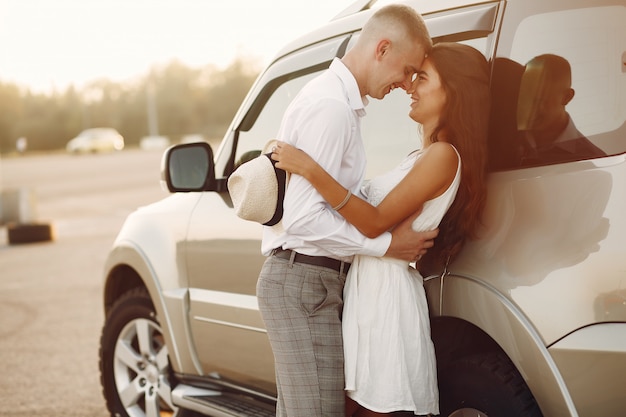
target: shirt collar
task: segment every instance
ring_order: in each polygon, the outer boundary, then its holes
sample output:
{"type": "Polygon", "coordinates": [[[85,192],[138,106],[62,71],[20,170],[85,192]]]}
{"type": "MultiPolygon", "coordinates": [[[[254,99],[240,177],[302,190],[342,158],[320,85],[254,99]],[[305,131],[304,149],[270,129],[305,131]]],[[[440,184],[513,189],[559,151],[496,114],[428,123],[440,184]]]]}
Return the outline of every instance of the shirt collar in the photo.
{"type": "Polygon", "coordinates": [[[365,115],[365,108],[368,103],[368,99],[360,95],[360,91],[358,85],[354,76],[341,60],[338,58],[334,58],[329,68],[334,73],[337,75],[343,84],[346,90],[348,100],[351,107],[361,117],[365,115]]]}

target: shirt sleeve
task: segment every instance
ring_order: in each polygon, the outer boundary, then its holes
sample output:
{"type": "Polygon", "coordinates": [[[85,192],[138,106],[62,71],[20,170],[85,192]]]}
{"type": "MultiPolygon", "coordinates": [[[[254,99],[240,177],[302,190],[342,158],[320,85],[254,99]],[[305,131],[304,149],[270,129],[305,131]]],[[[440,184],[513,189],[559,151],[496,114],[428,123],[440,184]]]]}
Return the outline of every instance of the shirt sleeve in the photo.
{"type": "MultiPolygon", "coordinates": [[[[374,239],[367,238],[335,211],[329,205],[308,181],[298,175],[291,175],[284,202],[285,212],[283,219],[283,225],[291,239],[316,247],[318,252],[324,252],[328,255],[343,257],[358,254],[384,256],[391,242],[391,233],[385,233],[374,239]]],[[[352,111],[346,103],[331,99],[321,101],[305,108],[295,114],[287,141],[306,152],[318,162],[325,170],[345,187],[358,196],[362,176],[362,172],[354,172],[355,168],[362,171],[364,166],[363,161],[356,163],[355,158],[366,156],[352,153],[361,148],[360,139],[355,132],[356,126],[352,111]]]]}

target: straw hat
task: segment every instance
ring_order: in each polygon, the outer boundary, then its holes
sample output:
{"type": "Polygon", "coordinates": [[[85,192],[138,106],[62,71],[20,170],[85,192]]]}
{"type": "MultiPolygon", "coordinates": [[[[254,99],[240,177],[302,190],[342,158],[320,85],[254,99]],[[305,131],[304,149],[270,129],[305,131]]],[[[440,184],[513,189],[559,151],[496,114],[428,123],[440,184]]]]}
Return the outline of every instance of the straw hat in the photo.
{"type": "Polygon", "coordinates": [[[277,224],[282,219],[283,209],[283,200],[289,175],[283,170],[275,167],[276,162],[271,159],[272,148],[277,141],[272,140],[267,143],[259,156],[241,165],[230,175],[227,185],[236,213],[240,218],[270,226],[277,224]]]}

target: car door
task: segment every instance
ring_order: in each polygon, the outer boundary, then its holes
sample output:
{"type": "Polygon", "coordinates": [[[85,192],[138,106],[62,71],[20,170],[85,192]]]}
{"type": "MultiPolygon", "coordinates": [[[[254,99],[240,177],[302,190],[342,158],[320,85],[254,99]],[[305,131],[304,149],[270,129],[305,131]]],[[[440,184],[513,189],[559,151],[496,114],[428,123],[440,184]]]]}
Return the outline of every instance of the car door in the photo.
{"type": "MultiPolygon", "coordinates": [[[[211,377],[247,385],[274,394],[274,378],[273,357],[256,301],[256,281],[265,258],[261,253],[262,225],[237,218],[228,194],[225,190],[221,193],[211,192],[202,194],[190,220],[189,233],[184,250],[189,283],[189,324],[195,350],[202,373],[211,377]]],[[[259,78],[228,134],[221,145],[216,158],[216,177],[224,184],[228,175],[237,165],[258,154],[268,140],[276,136],[283,113],[289,103],[306,82],[328,66],[343,43],[345,36],[297,52],[278,61],[259,78]]]]}

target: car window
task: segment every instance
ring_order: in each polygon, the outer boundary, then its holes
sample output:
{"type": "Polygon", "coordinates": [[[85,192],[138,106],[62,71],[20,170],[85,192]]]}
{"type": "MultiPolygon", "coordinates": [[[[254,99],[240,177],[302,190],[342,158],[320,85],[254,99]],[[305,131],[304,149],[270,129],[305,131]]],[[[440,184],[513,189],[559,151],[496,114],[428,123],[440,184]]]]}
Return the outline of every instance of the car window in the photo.
{"type": "Polygon", "coordinates": [[[509,52],[495,58],[492,85],[492,110],[490,140],[490,162],[493,169],[506,169],[562,163],[595,158],[622,153],[626,150],[625,130],[626,108],[626,24],[626,6],[606,6],[553,11],[527,16],[520,21],[513,34],[509,52]]]}
{"type": "Polygon", "coordinates": [[[254,156],[258,155],[267,141],[276,137],[282,117],[288,106],[300,89],[310,80],[320,73],[319,71],[302,75],[293,78],[285,77],[286,81],[276,88],[263,107],[251,128],[247,131],[239,131],[239,145],[235,154],[235,167],[254,156]]]}
{"type": "MultiPolygon", "coordinates": [[[[417,126],[408,116],[410,100],[405,91],[398,89],[391,93],[383,101],[371,99],[367,108],[367,116],[362,119],[363,137],[368,157],[368,177],[384,171],[397,163],[400,158],[416,148],[418,141],[417,126]]],[[[239,131],[239,144],[236,152],[235,166],[258,154],[267,140],[276,136],[284,112],[299,90],[310,80],[323,71],[319,71],[289,79],[278,87],[267,101],[252,127],[247,131],[239,131]]]]}
{"type": "Polygon", "coordinates": [[[228,176],[237,165],[259,154],[265,144],[271,139],[276,137],[282,117],[288,105],[305,83],[328,67],[333,59],[344,47],[350,35],[342,35],[321,41],[281,56],[264,71],[255,82],[246,99],[235,116],[232,127],[235,129],[227,132],[216,155],[215,173],[219,176],[228,176]]]}

